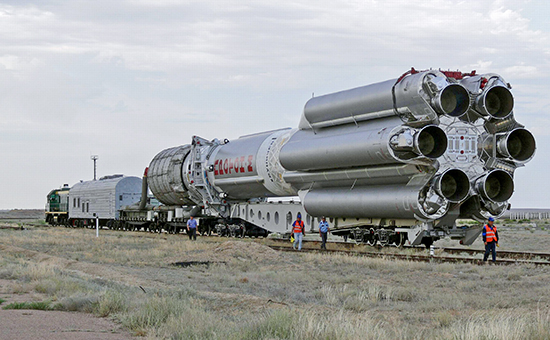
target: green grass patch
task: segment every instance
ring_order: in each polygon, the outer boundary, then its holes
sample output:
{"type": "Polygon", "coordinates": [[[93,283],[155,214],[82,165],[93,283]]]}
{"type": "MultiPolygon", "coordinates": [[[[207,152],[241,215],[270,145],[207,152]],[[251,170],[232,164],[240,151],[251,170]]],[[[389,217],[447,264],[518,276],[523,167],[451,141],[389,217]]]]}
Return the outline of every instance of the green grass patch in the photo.
{"type": "Polygon", "coordinates": [[[15,309],[23,309],[44,310],[52,310],[53,308],[50,301],[42,301],[40,302],[29,302],[11,303],[3,307],[4,310],[15,309]]]}
{"type": "Polygon", "coordinates": [[[4,303],[6,300],[0,298],[0,304],[4,303]]]}

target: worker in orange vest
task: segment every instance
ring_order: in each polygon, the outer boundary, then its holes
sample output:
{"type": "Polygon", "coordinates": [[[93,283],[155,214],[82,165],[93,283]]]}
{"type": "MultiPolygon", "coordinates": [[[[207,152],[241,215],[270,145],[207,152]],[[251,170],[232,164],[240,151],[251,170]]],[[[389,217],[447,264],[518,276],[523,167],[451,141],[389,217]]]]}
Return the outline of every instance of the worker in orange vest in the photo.
{"type": "Polygon", "coordinates": [[[489,216],[488,222],[483,228],[482,235],[485,246],[484,262],[488,260],[489,253],[492,253],[492,263],[496,262],[496,247],[498,243],[498,234],[496,226],[494,224],[494,218],[489,216]]]}
{"type": "Polygon", "coordinates": [[[301,213],[299,212],[298,211],[297,218],[293,223],[292,225],[293,227],[292,231],[294,238],[293,248],[296,249],[296,245],[298,245],[298,250],[301,250],[302,244],[302,239],[305,234],[305,227],[304,223],[301,219],[301,213]]]}

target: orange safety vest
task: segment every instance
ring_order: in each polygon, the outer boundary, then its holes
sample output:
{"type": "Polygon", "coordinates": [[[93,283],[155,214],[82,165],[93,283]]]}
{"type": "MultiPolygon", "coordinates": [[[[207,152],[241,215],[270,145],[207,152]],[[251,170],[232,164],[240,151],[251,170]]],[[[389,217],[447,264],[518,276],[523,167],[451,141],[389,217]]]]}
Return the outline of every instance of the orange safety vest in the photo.
{"type": "Polygon", "coordinates": [[[484,228],[485,228],[486,238],[486,242],[488,242],[497,241],[496,234],[496,226],[494,226],[491,228],[487,223],[484,228]]]}
{"type": "Polygon", "coordinates": [[[303,233],[304,223],[301,219],[301,221],[296,221],[294,222],[293,233],[303,233]]]}

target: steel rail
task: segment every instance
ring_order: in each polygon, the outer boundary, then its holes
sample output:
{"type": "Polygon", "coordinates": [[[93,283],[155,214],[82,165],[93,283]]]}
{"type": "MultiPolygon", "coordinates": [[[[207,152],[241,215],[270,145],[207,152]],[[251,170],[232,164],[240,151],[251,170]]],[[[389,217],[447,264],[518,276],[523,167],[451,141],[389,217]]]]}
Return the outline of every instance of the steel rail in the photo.
{"type": "MultiPolygon", "coordinates": [[[[538,252],[511,251],[511,250],[497,250],[497,256],[500,257],[515,259],[542,259],[550,261],[550,253],[538,252]]],[[[468,253],[469,254],[482,254],[486,251],[483,249],[476,249],[454,248],[443,247],[434,249],[439,249],[447,253],[452,254],[468,253]]]]}
{"type": "MultiPolygon", "coordinates": [[[[323,250],[312,246],[320,243],[320,241],[304,241],[302,247],[301,251],[294,250],[288,239],[268,239],[268,241],[263,243],[273,249],[281,251],[293,252],[326,253],[338,253],[355,256],[359,256],[410,261],[442,263],[446,262],[463,263],[469,263],[477,265],[493,264],[498,265],[524,264],[537,265],[550,265],[550,261],[532,260],[532,253],[516,252],[509,252],[519,257],[515,258],[497,258],[495,263],[483,261],[482,259],[470,257],[458,257],[435,255],[427,255],[396,253],[384,251],[382,247],[372,247],[373,251],[369,251],[354,249],[356,245],[354,243],[334,242],[327,242],[329,249],[323,250]],[[333,249],[336,247],[335,243],[339,246],[344,245],[343,249],[333,249]]],[[[473,249],[468,249],[452,248],[447,249],[456,249],[456,253],[466,252],[467,253],[483,253],[485,250],[473,249]]],[[[437,249],[446,249],[444,248],[434,248],[437,249]]]]}

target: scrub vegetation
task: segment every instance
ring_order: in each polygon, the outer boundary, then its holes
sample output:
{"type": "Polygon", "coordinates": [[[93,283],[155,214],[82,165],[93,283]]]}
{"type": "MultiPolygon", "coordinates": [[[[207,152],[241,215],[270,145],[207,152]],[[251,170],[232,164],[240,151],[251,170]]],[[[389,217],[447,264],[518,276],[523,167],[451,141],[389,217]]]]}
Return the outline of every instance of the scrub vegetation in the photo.
{"type": "MultiPolygon", "coordinates": [[[[425,263],[357,257],[340,254],[281,253],[250,240],[237,240],[214,237],[199,237],[196,242],[189,241],[185,235],[165,235],[101,230],[97,239],[94,230],[57,228],[27,227],[27,230],[0,230],[0,299],[3,308],[48,309],[86,312],[115,319],[136,335],[152,339],[549,339],[550,334],[550,268],[528,265],[500,266],[480,266],[456,263],[425,263]],[[32,300],[12,302],[14,297],[32,296],[32,300]],[[197,265],[175,266],[175,262],[193,262],[197,265]]],[[[502,239],[501,248],[520,249],[538,237],[535,243],[542,244],[550,238],[550,233],[540,228],[510,225],[498,228],[502,239]]],[[[536,251],[550,251],[547,246],[536,251]]]]}

